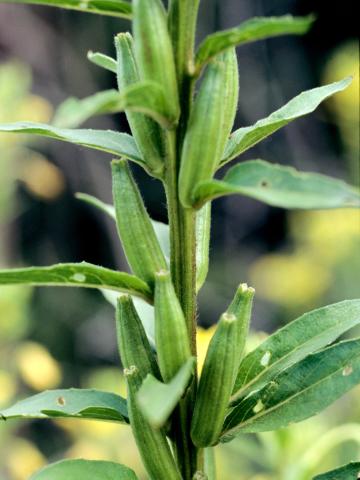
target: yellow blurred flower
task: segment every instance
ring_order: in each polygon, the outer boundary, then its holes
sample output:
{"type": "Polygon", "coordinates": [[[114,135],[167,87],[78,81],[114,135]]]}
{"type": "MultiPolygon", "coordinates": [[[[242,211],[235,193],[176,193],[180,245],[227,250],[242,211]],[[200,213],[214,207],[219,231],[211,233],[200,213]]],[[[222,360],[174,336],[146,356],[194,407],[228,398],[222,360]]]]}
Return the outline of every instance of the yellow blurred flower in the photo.
{"type": "Polygon", "coordinates": [[[48,101],[41,97],[35,95],[29,94],[24,100],[16,115],[19,120],[24,121],[28,121],[45,123],[49,121],[53,113],[53,109],[51,105],[48,101]]]}
{"type": "Polygon", "coordinates": [[[18,339],[25,333],[29,323],[28,310],[28,303],[32,290],[31,288],[22,286],[7,286],[0,289],[0,343],[18,339]]]}
{"type": "Polygon", "coordinates": [[[16,362],[20,375],[26,384],[35,390],[40,391],[58,387],[62,379],[62,374],[60,366],[45,347],[34,342],[25,342],[18,347],[15,353],[16,362]]]}
{"type": "Polygon", "coordinates": [[[201,372],[205,359],[208,346],[213,335],[216,329],[216,324],[207,329],[200,327],[197,328],[197,342],[198,364],[198,369],[199,373],[201,372]]]}
{"type": "Polygon", "coordinates": [[[96,442],[86,439],[81,439],[74,443],[74,444],[66,453],[66,458],[80,458],[88,460],[109,460],[109,453],[106,447],[101,444],[101,442],[96,442]]]}
{"type": "Polygon", "coordinates": [[[262,257],[253,264],[250,270],[250,275],[251,283],[255,285],[257,294],[263,298],[289,307],[300,306],[311,303],[324,293],[330,284],[331,280],[331,276],[327,269],[313,260],[311,256],[300,253],[294,253],[293,255],[277,254],[266,255],[262,257]]]}
{"type": "Polygon", "coordinates": [[[16,390],[16,383],[12,375],[11,375],[7,372],[3,370],[0,370],[0,406],[4,405],[10,402],[10,400],[14,397],[16,390]]]}
{"type": "Polygon", "coordinates": [[[35,445],[24,439],[17,439],[12,441],[11,446],[8,450],[6,458],[6,467],[10,474],[11,480],[27,480],[33,473],[41,468],[47,463],[45,458],[35,445]]]}

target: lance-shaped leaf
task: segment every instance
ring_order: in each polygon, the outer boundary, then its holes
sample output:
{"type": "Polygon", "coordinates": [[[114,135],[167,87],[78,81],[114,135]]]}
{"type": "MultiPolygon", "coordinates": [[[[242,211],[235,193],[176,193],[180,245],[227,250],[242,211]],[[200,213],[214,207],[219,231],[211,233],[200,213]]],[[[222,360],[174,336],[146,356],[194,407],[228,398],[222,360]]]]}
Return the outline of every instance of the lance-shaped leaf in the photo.
{"type": "Polygon", "coordinates": [[[317,309],[307,313],[283,327],[270,336],[254,350],[245,356],[240,364],[232,398],[233,403],[238,399],[246,396],[252,391],[257,390],[273,379],[278,373],[306,357],[309,354],[321,349],[337,339],[342,334],[360,323],[360,300],[347,300],[335,304],[317,309]]]}
{"type": "Polygon", "coordinates": [[[358,480],[360,477],[360,462],[353,462],[347,465],[346,465],[334,470],[318,475],[312,479],[314,480],[358,480]]]}
{"type": "Polygon", "coordinates": [[[198,73],[205,63],[213,57],[228,48],[251,42],[277,36],[291,34],[301,35],[307,32],[315,18],[311,15],[304,17],[294,17],[289,15],[278,17],[256,17],[249,20],[232,29],[217,32],[208,36],[200,45],[196,57],[196,69],[198,73]]]}
{"type": "Polygon", "coordinates": [[[207,202],[196,214],[196,290],[199,291],[204,283],[208,274],[209,262],[210,235],[211,225],[211,203],[207,202]]]}
{"type": "Polygon", "coordinates": [[[47,267],[34,267],[4,270],[0,270],[0,285],[26,284],[40,286],[81,287],[89,288],[106,289],[138,296],[151,303],[152,295],[149,286],[143,281],[137,277],[124,272],[120,272],[83,262],[81,263],[69,263],[59,264],[47,267]]]}
{"type": "Polygon", "coordinates": [[[89,51],[87,55],[88,60],[98,66],[103,68],[116,74],[117,72],[117,65],[115,59],[102,53],[89,51]]]}
{"type": "Polygon", "coordinates": [[[338,179],[334,179],[318,173],[300,172],[293,168],[276,164],[272,164],[258,159],[240,163],[231,168],[226,174],[222,180],[213,180],[201,183],[195,188],[194,197],[194,205],[199,207],[208,201],[218,197],[233,194],[239,194],[259,200],[269,205],[289,209],[318,209],[351,208],[360,206],[360,194],[355,188],[338,179]]]}
{"type": "Polygon", "coordinates": [[[52,121],[53,125],[63,128],[74,128],[79,126],[90,118],[97,115],[112,113],[115,113],[123,110],[123,105],[118,91],[113,89],[95,93],[97,94],[81,99],[71,97],[60,104],[56,111],[52,121]]]}
{"type": "Polygon", "coordinates": [[[165,425],[166,422],[185,392],[187,387],[194,372],[195,362],[195,358],[191,357],[179,370],[169,383],[162,383],[152,375],[147,376],[137,394],[137,402],[144,416],[154,428],[159,428],[165,425]]]}
{"type": "Polygon", "coordinates": [[[355,386],[360,383],[360,339],[342,342],[309,356],[281,373],[263,388],[248,396],[233,409],[225,420],[222,441],[229,441],[236,435],[240,433],[251,433],[275,430],[306,419],[320,412],[355,386]]]}
{"type": "Polygon", "coordinates": [[[85,2],[81,0],[1,0],[0,3],[23,4],[32,4],[56,7],[65,9],[76,10],[89,13],[93,13],[118,17],[126,18],[130,19],[132,15],[132,8],[130,2],[122,0],[86,0],[85,2]]]}
{"type": "Polygon", "coordinates": [[[72,417],[83,419],[90,419],[110,421],[124,423],[129,423],[127,409],[127,403],[125,399],[115,394],[98,390],[86,389],[69,389],[67,390],[52,390],[43,392],[20,401],[8,408],[0,411],[0,418],[4,420],[20,418],[35,419],[62,418],[72,417]]]}
{"type": "Polygon", "coordinates": [[[9,124],[0,124],[0,132],[32,134],[51,138],[107,152],[119,157],[124,157],[137,163],[146,169],[146,165],[137,148],[135,141],[130,135],[113,131],[107,130],[77,129],[64,129],[45,124],[32,122],[17,122],[9,124]]]}
{"type": "Polygon", "coordinates": [[[225,150],[223,159],[220,165],[221,166],[231,160],[292,121],[298,118],[314,111],[319,105],[323,101],[330,96],[345,89],[352,81],[352,77],[348,77],[340,81],[320,87],[305,91],[292,99],[282,107],[267,117],[260,120],[251,126],[241,128],[232,133],[225,150]]]}
{"type": "Polygon", "coordinates": [[[137,480],[137,477],[133,471],[127,467],[118,463],[103,461],[93,461],[80,459],[78,460],[66,460],[55,463],[45,467],[38,472],[32,475],[29,480],[78,480],[82,479],[101,480],[137,480]]]}

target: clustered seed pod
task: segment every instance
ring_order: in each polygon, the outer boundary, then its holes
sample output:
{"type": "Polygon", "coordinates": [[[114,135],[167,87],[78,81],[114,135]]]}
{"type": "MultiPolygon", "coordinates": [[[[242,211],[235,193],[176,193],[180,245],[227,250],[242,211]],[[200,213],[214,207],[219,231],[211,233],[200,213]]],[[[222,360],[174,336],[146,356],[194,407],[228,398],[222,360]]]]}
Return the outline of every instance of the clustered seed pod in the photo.
{"type": "Polygon", "coordinates": [[[184,315],[172,283],[170,274],[167,270],[162,270],[156,274],[155,283],[155,296],[154,300],[155,308],[155,339],[159,365],[161,374],[166,382],[170,381],[184,363],[190,358],[191,354],[188,334],[184,315]]]}
{"type": "Polygon", "coordinates": [[[243,284],[238,290],[229,310],[221,316],[217,329],[209,345],[199,384],[191,427],[191,436],[195,446],[202,447],[216,445],[221,433],[236,375],[239,363],[240,349],[238,344],[243,342],[242,336],[247,330],[251,313],[251,303],[254,291],[243,284]]]}
{"type": "Polygon", "coordinates": [[[179,113],[179,102],[178,89],[175,64],[172,45],[168,29],[167,20],[167,14],[161,0],[135,0],[132,2],[134,15],[133,29],[135,40],[135,54],[140,74],[141,80],[147,80],[156,82],[161,85],[168,96],[170,105],[173,107],[175,118],[179,113]]]}
{"type": "Polygon", "coordinates": [[[141,195],[133,178],[129,167],[126,161],[122,160],[112,161],[113,193],[117,226],[127,260],[134,274],[141,278],[151,286],[154,284],[154,275],[156,271],[167,268],[167,264],[159,243],[149,216],[144,205],[141,195]]]}
{"type": "MultiPolygon", "coordinates": [[[[161,176],[164,168],[165,147],[164,142],[164,135],[160,126],[153,120],[144,114],[130,111],[126,111],[127,120],[128,120],[132,134],[140,151],[148,166],[151,173],[155,176],[161,176]]],[[[121,33],[115,37],[115,43],[117,55],[117,79],[120,92],[130,86],[138,82],[140,78],[134,54],[133,41],[130,33],[121,33]]]]}
{"type": "Polygon", "coordinates": [[[192,207],[194,190],[199,183],[211,179],[220,161],[225,148],[226,142],[230,134],[236,111],[238,98],[238,70],[235,49],[229,49],[210,61],[204,73],[204,77],[191,112],[182,151],[179,181],[179,194],[181,201],[185,207],[192,207]]]}
{"type": "Polygon", "coordinates": [[[141,385],[143,379],[136,366],[125,369],[124,373],[127,381],[128,393],[128,397],[127,402],[130,422],[135,439],[148,474],[151,480],[181,480],[181,476],[177,467],[164,432],[163,430],[159,430],[153,429],[142,414],[136,403],[136,395],[141,385]]]}
{"type": "Polygon", "coordinates": [[[136,364],[140,376],[143,380],[149,373],[160,379],[160,374],[156,359],[149,342],[141,320],[138,315],[130,295],[126,295],[119,296],[116,313],[116,319],[117,337],[122,364],[124,368],[128,368],[136,364]]]}

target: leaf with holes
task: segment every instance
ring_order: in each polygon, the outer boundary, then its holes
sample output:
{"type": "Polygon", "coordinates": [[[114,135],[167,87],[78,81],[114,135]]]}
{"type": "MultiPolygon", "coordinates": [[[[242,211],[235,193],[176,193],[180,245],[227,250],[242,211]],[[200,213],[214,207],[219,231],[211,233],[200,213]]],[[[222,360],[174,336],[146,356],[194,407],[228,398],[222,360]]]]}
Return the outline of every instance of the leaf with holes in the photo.
{"type": "Polygon", "coordinates": [[[198,185],[194,193],[194,205],[201,206],[209,200],[219,197],[232,194],[239,194],[259,200],[269,205],[289,209],[323,209],[360,207],[360,193],[353,187],[340,180],[316,173],[300,172],[291,167],[287,167],[276,164],[271,164],[262,160],[250,160],[236,165],[229,170],[223,179],[203,182],[198,185]]]}
{"type": "Polygon", "coordinates": [[[82,263],[69,263],[59,264],[47,267],[34,267],[4,270],[0,270],[0,285],[7,285],[24,284],[42,286],[79,287],[105,289],[126,293],[140,297],[149,302],[153,301],[150,287],[143,281],[137,277],[124,272],[120,272],[83,262],[82,263]]]}
{"type": "Polygon", "coordinates": [[[300,35],[305,33],[309,30],[315,18],[311,15],[304,17],[295,17],[288,15],[279,17],[256,17],[249,20],[232,29],[217,32],[208,36],[201,44],[196,55],[196,68],[197,72],[213,57],[231,47],[238,46],[243,44],[281,35],[295,34],[300,35]]]}
{"type": "Polygon", "coordinates": [[[104,461],[92,461],[80,459],[78,460],[66,460],[55,463],[45,467],[31,476],[29,480],[81,480],[85,479],[98,480],[137,480],[137,477],[133,471],[127,467],[117,463],[104,461]]]}
{"type": "Polygon", "coordinates": [[[50,125],[32,122],[16,122],[9,124],[0,124],[0,132],[19,133],[43,136],[83,146],[113,154],[118,157],[124,157],[137,163],[146,169],[147,167],[138,150],[133,137],[127,134],[108,130],[76,129],[66,129],[60,128],[50,125]]]}
{"type": "Polygon", "coordinates": [[[233,403],[248,395],[253,391],[263,387],[267,383],[271,381],[278,373],[306,357],[307,355],[327,346],[347,331],[360,323],[360,300],[348,300],[308,312],[271,335],[253,351],[246,355],[240,364],[232,397],[233,403]]]}
{"type": "Polygon", "coordinates": [[[77,10],[83,12],[100,14],[130,19],[132,15],[132,6],[128,1],[120,0],[85,0],[87,1],[79,0],[0,0],[0,3],[23,4],[31,4],[40,5],[63,8],[64,9],[77,10]]]}
{"type": "Polygon", "coordinates": [[[343,90],[349,86],[352,80],[351,76],[340,81],[320,87],[305,91],[292,99],[282,107],[267,117],[260,120],[251,126],[241,128],[232,133],[226,147],[222,161],[220,167],[255,145],[259,142],[296,119],[312,112],[319,106],[319,104],[332,95],[343,90]]]}
{"type": "Polygon", "coordinates": [[[56,418],[62,417],[63,418],[71,417],[85,419],[103,420],[124,423],[129,423],[127,409],[127,403],[125,399],[115,394],[98,390],[84,389],[69,389],[67,390],[54,390],[46,391],[20,401],[8,408],[0,411],[0,417],[4,420],[20,418],[35,418],[39,419],[56,418]]]}
{"type": "Polygon", "coordinates": [[[242,433],[250,433],[270,431],[285,427],[294,422],[299,422],[317,414],[355,386],[360,383],[360,339],[341,342],[309,356],[278,375],[272,381],[239,402],[226,418],[221,440],[225,442],[242,433]]]}

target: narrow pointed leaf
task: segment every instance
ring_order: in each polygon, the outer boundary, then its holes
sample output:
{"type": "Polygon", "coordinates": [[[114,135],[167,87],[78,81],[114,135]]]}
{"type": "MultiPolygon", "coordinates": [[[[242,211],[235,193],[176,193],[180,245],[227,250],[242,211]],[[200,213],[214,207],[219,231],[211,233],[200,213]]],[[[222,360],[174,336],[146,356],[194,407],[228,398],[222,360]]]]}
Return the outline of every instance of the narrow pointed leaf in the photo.
{"type": "Polygon", "coordinates": [[[316,476],[312,480],[356,480],[360,479],[360,462],[353,462],[349,464],[341,467],[335,470],[330,471],[316,476]]]}
{"type": "Polygon", "coordinates": [[[195,358],[191,357],[179,370],[178,372],[169,383],[163,383],[151,375],[147,376],[137,394],[137,402],[143,414],[154,428],[159,428],[165,425],[166,422],[185,392],[187,387],[194,372],[195,362],[195,358]]]}
{"type": "Polygon", "coordinates": [[[23,418],[31,419],[32,418],[42,419],[63,417],[62,418],[72,417],[83,419],[90,419],[103,420],[124,423],[129,423],[127,411],[127,404],[125,399],[117,395],[112,393],[89,389],[70,389],[68,390],[54,390],[46,391],[20,401],[8,408],[0,411],[0,419],[6,420],[10,419],[23,418]]]}
{"type": "Polygon", "coordinates": [[[77,129],[64,129],[44,124],[32,122],[18,122],[9,124],[0,124],[0,132],[19,133],[31,134],[48,137],[55,139],[88,147],[94,149],[104,151],[120,157],[124,157],[136,162],[146,168],[146,165],[141,156],[134,140],[130,135],[113,131],[107,130],[77,129]]]}
{"type": "Polygon", "coordinates": [[[312,112],[318,107],[320,103],[330,96],[345,89],[352,81],[352,77],[348,77],[340,81],[320,87],[305,91],[292,99],[282,107],[267,117],[260,120],[251,126],[241,128],[232,133],[225,150],[223,159],[220,165],[221,166],[238,156],[245,151],[292,121],[296,119],[312,112]]]}
{"type": "Polygon", "coordinates": [[[196,214],[196,290],[199,291],[203,285],[206,279],[208,273],[209,265],[210,232],[211,228],[211,203],[207,202],[196,214]]]}
{"type": "Polygon", "coordinates": [[[360,193],[353,187],[340,180],[316,173],[300,172],[293,168],[276,164],[272,164],[258,159],[240,163],[231,168],[226,174],[222,180],[213,180],[205,182],[199,184],[194,193],[194,205],[199,206],[212,199],[222,196],[233,194],[239,194],[259,200],[269,205],[289,209],[320,209],[351,208],[360,206],[360,193]]]}
{"type": "Polygon", "coordinates": [[[83,262],[81,263],[69,263],[59,264],[47,267],[34,267],[4,270],[0,270],[0,285],[26,284],[40,286],[82,287],[89,288],[107,289],[137,296],[151,302],[151,291],[147,284],[140,279],[134,276],[124,272],[120,272],[83,262]]]}
{"type": "Polygon", "coordinates": [[[130,2],[122,0],[89,0],[85,1],[79,0],[1,0],[0,3],[23,4],[31,4],[48,6],[57,7],[65,9],[76,10],[83,12],[100,14],[130,19],[132,15],[132,8],[130,2]]]}
{"type": "Polygon", "coordinates": [[[89,51],[87,55],[88,60],[98,66],[103,68],[116,74],[117,72],[117,65],[115,59],[99,52],[95,52],[89,51]]]}
{"type": "Polygon", "coordinates": [[[285,427],[294,422],[299,422],[317,414],[355,386],[360,383],[360,339],[342,342],[309,356],[281,373],[263,388],[248,396],[233,409],[225,421],[222,441],[230,441],[236,434],[270,431],[285,427]]]}
{"type": "Polygon", "coordinates": [[[233,402],[240,398],[247,396],[252,391],[257,390],[269,382],[280,372],[304,358],[308,355],[328,345],[344,333],[360,323],[360,300],[348,300],[308,312],[271,335],[261,344],[244,358],[240,364],[232,398],[233,402]]]}
{"type": "Polygon", "coordinates": [[[54,126],[64,128],[76,128],[85,122],[90,118],[97,115],[115,113],[123,110],[120,96],[118,91],[111,89],[105,91],[99,92],[83,99],[74,98],[74,97],[69,98],[59,105],[56,111],[52,122],[54,126]]]}
{"type": "Polygon", "coordinates": [[[301,35],[307,33],[315,18],[311,15],[304,17],[295,17],[288,15],[279,17],[256,17],[249,20],[232,29],[217,32],[208,36],[202,43],[199,48],[196,57],[196,66],[198,73],[203,65],[216,55],[228,48],[263,39],[277,36],[290,34],[301,35]]]}
{"type": "Polygon", "coordinates": [[[93,461],[80,459],[78,460],[66,460],[55,463],[45,467],[41,470],[31,476],[29,480],[81,480],[85,479],[98,480],[137,480],[137,477],[133,471],[127,467],[117,463],[104,461],[93,461]]]}

